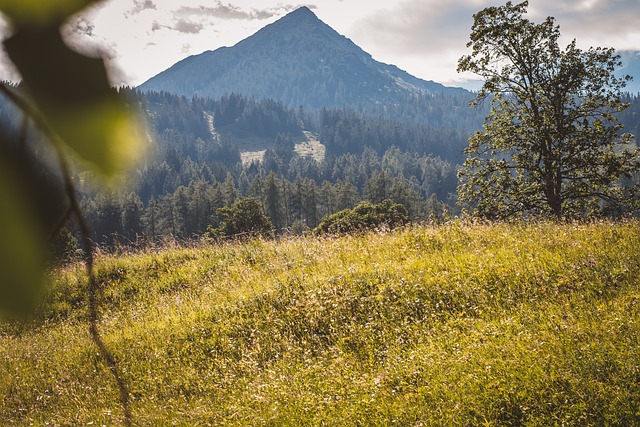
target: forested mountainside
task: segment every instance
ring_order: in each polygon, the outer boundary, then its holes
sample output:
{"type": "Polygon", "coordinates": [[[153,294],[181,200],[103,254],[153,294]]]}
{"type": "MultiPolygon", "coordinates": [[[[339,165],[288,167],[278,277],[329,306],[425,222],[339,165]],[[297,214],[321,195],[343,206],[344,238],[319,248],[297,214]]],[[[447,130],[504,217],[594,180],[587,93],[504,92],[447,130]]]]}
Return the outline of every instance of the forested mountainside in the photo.
{"type": "MultiPolygon", "coordinates": [[[[157,241],[170,237],[186,239],[205,233],[209,227],[218,227],[220,220],[216,210],[244,196],[251,196],[259,200],[278,232],[297,232],[314,227],[326,216],[365,200],[377,203],[388,198],[407,207],[412,220],[437,218],[456,210],[457,167],[463,159],[463,150],[471,130],[396,121],[338,109],[307,110],[303,108],[291,109],[279,101],[250,99],[234,94],[216,100],[123,89],[144,112],[153,141],[147,160],[129,178],[126,191],[96,192],[89,185],[84,189],[83,204],[97,241],[108,246],[145,240],[157,241]],[[255,150],[259,160],[241,162],[248,149],[255,150]],[[322,149],[320,153],[301,149],[312,142],[322,149]]],[[[640,114],[640,97],[627,97],[632,106],[620,116],[627,130],[637,134],[640,114]]],[[[20,130],[20,117],[3,99],[0,110],[0,125],[7,129],[20,130]]],[[[478,121],[479,111],[468,109],[459,111],[460,123],[478,121]]],[[[445,110],[446,102],[438,108],[445,110]]]]}
{"type": "MultiPolygon", "coordinates": [[[[163,93],[143,93],[129,89],[121,89],[130,97],[132,105],[139,106],[147,122],[152,143],[144,164],[131,174],[122,191],[95,190],[91,185],[83,186],[83,205],[97,241],[102,244],[130,243],[142,239],[155,241],[170,237],[185,239],[203,234],[210,227],[218,227],[220,219],[215,211],[243,196],[253,196],[261,202],[278,232],[297,231],[314,227],[327,215],[352,206],[363,200],[377,202],[388,198],[405,205],[414,220],[442,215],[445,209],[455,209],[456,164],[460,162],[469,131],[371,117],[361,112],[334,109],[308,110],[302,108],[290,109],[281,102],[250,99],[234,94],[217,99],[189,98],[163,93]],[[247,150],[251,150],[257,160],[246,160],[247,150]]],[[[5,99],[0,104],[0,126],[20,132],[21,119],[5,99]]],[[[461,121],[477,121],[478,112],[464,109],[461,121]]],[[[90,182],[86,173],[79,171],[79,182],[90,182]]],[[[37,143],[37,131],[29,129],[28,136],[37,143]]]]}
{"type": "MultiPolygon", "coordinates": [[[[301,107],[295,110],[286,107],[283,103],[270,100],[255,101],[233,93],[218,100],[199,98],[190,99],[166,93],[147,93],[133,92],[132,94],[148,116],[150,126],[162,142],[159,147],[172,147],[195,160],[218,160],[230,166],[239,159],[229,151],[243,151],[244,145],[251,144],[253,149],[272,149],[281,157],[289,161],[294,154],[294,144],[305,139],[305,132],[314,134],[325,147],[327,158],[349,153],[360,154],[368,147],[376,151],[380,155],[393,146],[412,153],[429,154],[456,163],[462,161],[462,151],[471,132],[481,126],[481,118],[478,110],[468,108],[458,111],[457,115],[460,126],[446,126],[440,121],[421,123],[415,117],[406,122],[371,116],[364,113],[335,109],[307,110],[301,107]]],[[[444,98],[431,112],[436,116],[450,107],[444,98]]]]}
{"type": "MultiPolygon", "coordinates": [[[[291,109],[279,101],[250,99],[233,94],[217,100],[177,96],[164,93],[143,93],[131,91],[132,100],[144,109],[155,143],[148,161],[138,169],[131,179],[130,191],[123,193],[86,193],[84,204],[98,241],[108,245],[140,239],[159,240],[169,237],[186,239],[203,234],[210,227],[217,227],[221,220],[216,211],[241,197],[250,196],[260,201],[277,232],[298,232],[314,227],[326,216],[365,200],[377,203],[388,198],[407,207],[412,220],[439,218],[456,211],[457,166],[464,160],[463,151],[472,130],[396,121],[338,109],[307,110],[303,108],[291,109]],[[323,148],[321,157],[300,149],[310,140],[323,148]],[[246,161],[246,150],[256,150],[262,160],[246,161]]],[[[637,134],[640,114],[640,97],[628,97],[631,107],[619,116],[627,130],[637,134]]],[[[459,111],[460,123],[479,121],[480,112],[472,108],[459,111]]]]}
{"type": "MultiPolygon", "coordinates": [[[[303,108],[291,109],[278,101],[249,99],[233,93],[216,100],[123,89],[130,97],[132,104],[140,106],[146,118],[153,141],[147,161],[132,174],[125,191],[109,192],[85,189],[83,203],[98,242],[107,245],[171,237],[186,239],[205,233],[209,227],[218,227],[220,219],[215,211],[246,195],[259,199],[278,232],[299,231],[316,226],[325,216],[367,200],[376,203],[387,198],[406,206],[413,220],[441,217],[446,212],[455,212],[457,178],[456,170],[463,158],[463,150],[471,130],[449,127],[396,121],[338,109],[307,110],[303,108]],[[255,150],[259,160],[241,162],[248,149],[255,150]],[[319,153],[300,149],[311,142],[322,149],[319,153]]],[[[632,106],[620,116],[627,130],[638,134],[640,111],[640,97],[627,97],[632,106]]],[[[19,132],[21,120],[4,99],[0,109],[0,125],[19,132]]],[[[472,108],[459,111],[460,123],[478,123],[480,113],[472,108]]],[[[440,110],[447,110],[444,98],[440,110]]]]}
{"type": "MultiPolygon", "coordinates": [[[[365,200],[377,203],[388,198],[407,207],[412,220],[437,218],[456,211],[457,166],[464,160],[463,151],[472,130],[397,121],[371,116],[364,113],[334,109],[308,110],[303,108],[291,109],[279,101],[250,99],[234,94],[215,100],[203,98],[188,98],[169,94],[121,89],[127,92],[133,104],[140,106],[146,118],[153,143],[146,161],[129,178],[125,191],[97,192],[89,186],[84,189],[83,204],[97,241],[108,246],[145,240],[157,241],[167,238],[189,239],[219,225],[220,219],[216,211],[241,197],[251,196],[259,200],[278,232],[297,232],[314,227],[326,216],[365,200]],[[253,150],[254,160],[246,159],[247,150],[253,150]]],[[[628,96],[631,106],[619,116],[629,132],[639,134],[640,98],[628,96]]],[[[0,110],[0,127],[19,131],[21,121],[16,112],[3,99],[0,110]]],[[[459,111],[460,123],[479,122],[480,112],[473,108],[459,111]]],[[[28,131],[31,138],[37,140],[36,131],[28,131]]],[[[444,98],[440,110],[447,109],[444,98]]]]}
{"type": "Polygon", "coordinates": [[[210,227],[218,227],[220,219],[215,211],[246,195],[259,199],[278,233],[316,227],[323,217],[366,200],[377,203],[385,199],[391,199],[406,206],[413,220],[443,215],[445,211],[455,209],[456,164],[461,160],[468,132],[393,121],[342,110],[307,111],[303,108],[289,109],[280,102],[268,100],[257,101],[233,94],[217,100],[184,97],[163,93],[145,93],[130,91],[129,95],[144,111],[155,143],[146,163],[139,168],[131,179],[129,191],[119,194],[86,192],[84,206],[100,243],[112,245],[119,241],[130,242],[142,236],[146,239],[159,240],[170,236],[183,239],[203,234],[210,227]],[[241,162],[247,147],[259,151],[261,160],[241,162]],[[320,157],[315,153],[306,153],[300,148],[311,142],[322,148],[320,157]]]}

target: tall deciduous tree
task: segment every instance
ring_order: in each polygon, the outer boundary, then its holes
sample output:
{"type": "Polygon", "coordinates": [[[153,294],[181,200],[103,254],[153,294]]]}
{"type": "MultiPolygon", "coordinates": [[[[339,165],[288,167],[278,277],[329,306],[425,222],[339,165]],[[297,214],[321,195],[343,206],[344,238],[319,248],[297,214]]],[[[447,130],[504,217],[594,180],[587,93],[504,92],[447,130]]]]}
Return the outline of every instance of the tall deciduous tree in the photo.
{"type": "Polygon", "coordinates": [[[619,56],[610,48],[591,48],[585,51],[578,48],[574,39],[563,51],[558,44],[560,30],[551,16],[539,25],[522,17],[529,5],[525,2],[515,5],[508,1],[503,7],[489,7],[475,14],[468,45],[473,53],[459,59],[458,72],[471,71],[486,80],[477,99],[490,98],[492,108],[485,120],[484,128],[473,135],[466,150],[467,158],[460,174],[459,198],[463,205],[477,215],[496,218],[507,217],[517,214],[550,215],[558,218],[576,215],[618,214],[635,208],[638,188],[628,181],[639,168],[639,152],[632,147],[633,135],[622,133],[615,114],[628,107],[620,99],[621,91],[629,77],[617,79],[613,72],[620,64],[619,56]]]}

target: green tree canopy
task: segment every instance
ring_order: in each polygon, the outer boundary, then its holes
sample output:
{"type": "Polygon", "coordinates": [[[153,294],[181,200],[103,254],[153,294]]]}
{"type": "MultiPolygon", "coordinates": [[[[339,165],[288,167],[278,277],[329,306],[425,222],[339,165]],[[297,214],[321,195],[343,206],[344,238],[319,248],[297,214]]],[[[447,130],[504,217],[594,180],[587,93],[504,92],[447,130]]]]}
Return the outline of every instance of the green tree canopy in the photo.
{"type": "Polygon", "coordinates": [[[268,236],[272,233],[273,229],[272,223],[263,211],[262,205],[258,201],[251,197],[245,197],[236,201],[232,205],[218,209],[217,213],[224,218],[218,228],[211,229],[209,234],[213,236],[242,237],[268,236]]]}
{"type": "Polygon", "coordinates": [[[329,216],[325,217],[314,231],[317,233],[324,233],[339,234],[381,228],[395,228],[407,224],[409,220],[408,212],[404,206],[387,199],[378,204],[374,205],[368,202],[362,202],[352,209],[345,209],[329,216]]]}
{"type": "Polygon", "coordinates": [[[473,135],[465,152],[468,156],[460,173],[459,199],[464,207],[476,215],[493,218],[503,218],[518,214],[562,217],[625,213],[637,206],[637,187],[629,181],[639,170],[639,156],[631,134],[623,134],[615,114],[628,107],[620,99],[621,91],[630,77],[619,79],[612,73],[620,64],[619,56],[611,48],[591,48],[586,51],[577,48],[575,39],[563,51],[558,44],[560,30],[551,16],[539,25],[524,18],[529,2],[514,5],[510,2],[501,7],[489,7],[475,14],[469,43],[472,53],[459,59],[458,72],[471,71],[486,80],[477,100],[490,98],[492,108],[485,120],[484,128],[473,135]]]}

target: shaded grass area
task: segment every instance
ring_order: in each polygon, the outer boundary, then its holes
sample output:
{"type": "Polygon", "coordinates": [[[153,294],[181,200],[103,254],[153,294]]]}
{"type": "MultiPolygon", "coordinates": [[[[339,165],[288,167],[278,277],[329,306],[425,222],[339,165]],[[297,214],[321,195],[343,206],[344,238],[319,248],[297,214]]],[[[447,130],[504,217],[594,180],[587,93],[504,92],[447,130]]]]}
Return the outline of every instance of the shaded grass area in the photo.
{"type": "MultiPolygon", "coordinates": [[[[303,238],[174,249],[98,259],[97,274],[101,288],[101,330],[117,358],[132,392],[135,425],[408,426],[453,426],[640,425],[640,228],[637,222],[601,224],[449,224],[439,227],[412,227],[400,231],[333,238],[303,238]]],[[[0,425],[119,425],[120,412],[115,386],[90,341],[85,322],[85,282],[81,265],[52,273],[50,294],[30,326],[0,325],[0,425]]]]}

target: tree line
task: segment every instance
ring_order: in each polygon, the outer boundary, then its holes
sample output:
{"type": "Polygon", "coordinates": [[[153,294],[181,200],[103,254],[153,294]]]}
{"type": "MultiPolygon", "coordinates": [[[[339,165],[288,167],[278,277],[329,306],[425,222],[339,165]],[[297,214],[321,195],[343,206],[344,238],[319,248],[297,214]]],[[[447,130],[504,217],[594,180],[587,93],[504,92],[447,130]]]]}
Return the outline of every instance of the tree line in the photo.
{"type": "MultiPolygon", "coordinates": [[[[458,171],[463,160],[467,137],[462,131],[450,128],[439,128],[369,116],[353,111],[323,109],[316,111],[292,110],[275,101],[257,101],[232,94],[217,100],[181,97],[164,93],[143,93],[121,88],[130,101],[143,109],[155,142],[150,159],[129,178],[125,192],[92,191],[89,186],[83,190],[82,205],[97,243],[109,247],[143,241],[156,242],[169,238],[190,239],[220,225],[221,218],[217,211],[246,196],[257,199],[277,233],[297,233],[315,228],[326,217],[364,201],[375,203],[388,199],[405,206],[412,221],[435,219],[460,212],[457,205],[458,171]],[[304,131],[310,129],[326,147],[325,159],[321,162],[297,155],[292,149],[304,131]],[[242,165],[236,138],[259,136],[269,145],[261,162],[242,165]]],[[[620,120],[631,130],[638,127],[639,96],[625,94],[622,100],[631,106],[620,114],[620,120]]],[[[10,129],[19,130],[19,122],[10,107],[4,105],[0,112],[0,120],[10,129]]]]}
{"type": "MultiPolygon", "coordinates": [[[[372,112],[323,109],[317,110],[291,109],[276,101],[248,99],[233,93],[216,100],[201,98],[190,99],[165,93],[144,93],[123,87],[129,102],[142,110],[155,141],[148,161],[135,172],[127,184],[128,192],[96,192],[87,187],[83,191],[82,204],[97,242],[108,247],[144,241],[159,241],[169,238],[187,239],[202,235],[211,227],[219,227],[221,218],[217,211],[246,196],[257,199],[277,232],[299,232],[316,227],[325,217],[363,202],[377,203],[389,199],[406,207],[411,220],[437,219],[448,213],[457,213],[458,170],[465,158],[468,134],[459,128],[431,126],[411,120],[404,122],[375,116],[372,112]],[[327,150],[322,162],[295,154],[293,145],[302,138],[303,131],[313,131],[327,150]],[[237,139],[258,137],[267,147],[262,161],[242,166],[237,139]]],[[[619,120],[633,133],[639,126],[640,97],[626,93],[620,101],[631,106],[619,113],[619,120]]],[[[0,109],[0,120],[4,128],[16,132],[20,130],[19,114],[5,102],[0,109]]],[[[474,114],[461,112],[461,121],[474,122],[474,114]]],[[[409,112],[412,104],[408,102],[405,108],[409,112]]],[[[448,102],[442,98],[443,108],[448,102]]]]}
{"type": "Polygon", "coordinates": [[[351,111],[322,109],[313,111],[287,109],[282,103],[269,100],[258,101],[233,94],[215,100],[200,98],[189,99],[165,93],[141,93],[127,88],[121,89],[132,103],[143,111],[155,143],[147,161],[130,176],[123,192],[95,191],[89,186],[83,187],[82,205],[97,243],[109,247],[144,241],[157,242],[167,238],[190,239],[220,225],[221,218],[217,211],[246,196],[255,198],[261,205],[277,233],[300,232],[316,227],[324,217],[355,206],[362,201],[377,203],[389,199],[405,206],[412,221],[443,217],[444,212],[455,212],[456,170],[467,137],[460,131],[417,124],[404,124],[351,111]],[[323,161],[297,155],[293,147],[302,137],[303,130],[315,133],[327,150],[323,161]],[[237,140],[258,136],[267,147],[262,161],[242,165],[237,140]]]}
{"type": "Polygon", "coordinates": [[[266,168],[263,163],[229,169],[221,180],[204,165],[199,167],[187,158],[178,169],[171,169],[164,161],[161,165],[163,173],[152,174],[158,181],[150,186],[161,190],[157,192],[102,192],[85,195],[82,205],[98,243],[107,247],[144,242],[157,242],[167,239],[185,240],[204,235],[208,229],[219,227],[222,219],[218,211],[245,197],[251,197],[258,201],[277,233],[299,233],[315,228],[326,216],[354,207],[364,200],[376,204],[388,199],[405,207],[412,221],[443,219],[446,214],[455,212],[454,194],[457,182],[455,166],[438,158],[405,153],[393,147],[380,157],[370,148],[360,155],[340,156],[320,165],[310,160],[299,158],[291,162],[290,174],[279,174],[266,168]]]}

